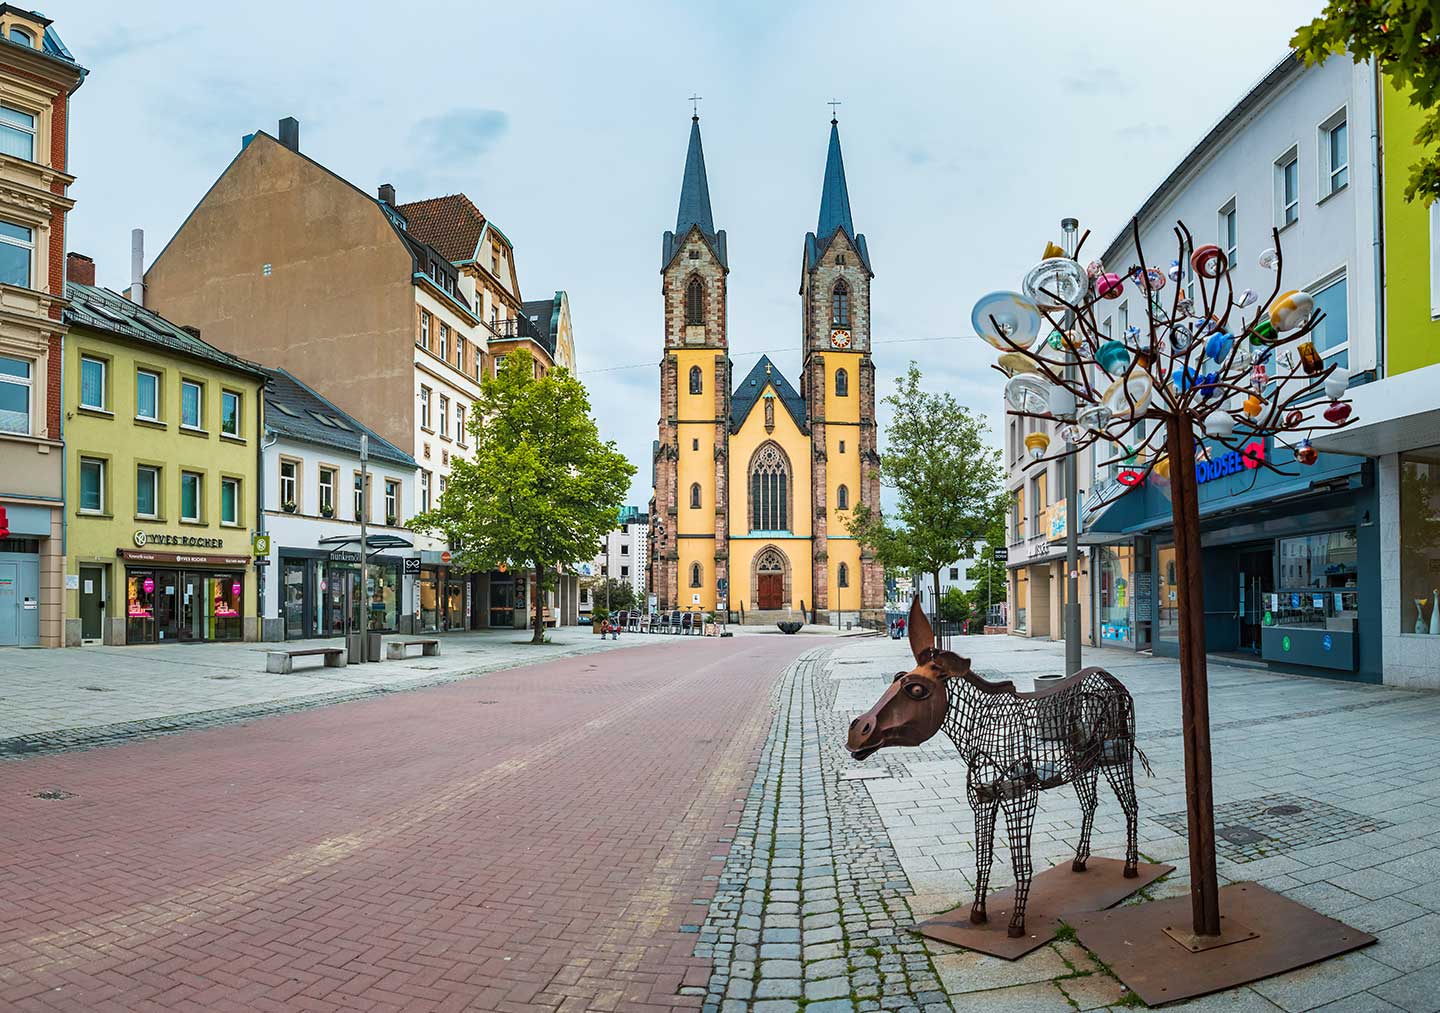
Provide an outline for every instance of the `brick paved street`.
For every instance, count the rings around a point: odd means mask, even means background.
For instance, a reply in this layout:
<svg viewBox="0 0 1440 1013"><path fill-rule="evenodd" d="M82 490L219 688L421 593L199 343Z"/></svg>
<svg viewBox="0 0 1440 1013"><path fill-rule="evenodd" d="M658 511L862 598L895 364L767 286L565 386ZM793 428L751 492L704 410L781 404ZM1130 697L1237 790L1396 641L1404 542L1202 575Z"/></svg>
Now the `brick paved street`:
<svg viewBox="0 0 1440 1013"><path fill-rule="evenodd" d="M631 642L601 654L504 671L476 679L101 749L19 759L0 765L0 792L10 805L0 861L0 1008L22 1010L398 1010L662 1009L700 1006L711 962L692 953L769 728L776 677L797 654L825 640L771 636Z"/></svg>

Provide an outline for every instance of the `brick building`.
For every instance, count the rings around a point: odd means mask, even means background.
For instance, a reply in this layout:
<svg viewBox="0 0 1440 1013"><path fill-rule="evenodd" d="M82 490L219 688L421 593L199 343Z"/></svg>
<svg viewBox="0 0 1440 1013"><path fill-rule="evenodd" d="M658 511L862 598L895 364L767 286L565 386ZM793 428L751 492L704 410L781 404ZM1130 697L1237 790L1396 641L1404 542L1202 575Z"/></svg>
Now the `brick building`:
<svg viewBox="0 0 1440 1013"><path fill-rule="evenodd" d="M803 363L798 392L764 355L736 385L728 352L727 290L730 270L725 232L714 227L698 117L693 117L675 231L664 233L662 248L664 354L660 364L661 419L654 451L648 583L661 609L745 609L748 613L814 609L820 622L857 618L861 611L880 617L884 601L883 569L848 532L848 519L857 504L878 507L874 372L870 354L870 286L873 275L865 239L854 229L836 120L832 120L817 229L804 237L801 282Z"/></svg>

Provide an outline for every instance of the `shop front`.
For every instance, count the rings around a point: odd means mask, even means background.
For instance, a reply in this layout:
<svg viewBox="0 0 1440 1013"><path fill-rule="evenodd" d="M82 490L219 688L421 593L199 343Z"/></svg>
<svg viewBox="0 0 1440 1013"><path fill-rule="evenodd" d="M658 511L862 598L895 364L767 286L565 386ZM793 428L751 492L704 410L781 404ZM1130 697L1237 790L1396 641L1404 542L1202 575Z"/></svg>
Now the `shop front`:
<svg viewBox="0 0 1440 1013"><path fill-rule="evenodd" d="M280 591L285 640L344 635L345 631L363 628L376 632L396 632L399 628L403 581L403 560L398 556L372 555L362 591L359 551L335 551L282 547L278 550Z"/></svg>
<svg viewBox="0 0 1440 1013"><path fill-rule="evenodd" d="M240 641L245 639L246 584L250 577L251 557L187 553L173 553L142 549L118 549L118 554L123 569L125 644L136 644Z"/></svg>
<svg viewBox="0 0 1440 1013"><path fill-rule="evenodd" d="M450 565L451 552L426 550L421 553L419 569L415 582L415 619L418 632L429 633L470 629L470 606L474 581L453 570Z"/></svg>

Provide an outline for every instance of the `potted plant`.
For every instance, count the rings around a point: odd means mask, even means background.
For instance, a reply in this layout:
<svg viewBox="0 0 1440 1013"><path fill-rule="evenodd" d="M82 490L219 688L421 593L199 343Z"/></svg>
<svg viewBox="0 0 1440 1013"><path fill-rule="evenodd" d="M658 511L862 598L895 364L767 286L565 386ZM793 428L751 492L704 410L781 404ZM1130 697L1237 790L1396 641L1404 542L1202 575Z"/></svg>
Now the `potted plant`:
<svg viewBox="0 0 1440 1013"><path fill-rule="evenodd" d="M602 607L596 607L593 612L592 621L592 633L598 634L602 633L605 625L609 618L610 614L608 610Z"/></svg>
<svg viewBox="0 0 1440 1013"><path fill-rule="evenodd" d="M398 519L395 514L386 514L386 526L396 526Z"/></svg>
<svg viewBox="0 0 1440 1013"><path fill-rule="evenodd" d="M292 500L288 500L282 503L282 509L288 513L295 513L297 508L296 502Z"/></svg>
<svg viewBox="0 0 1440 1013"><path fill-rule="evenodd" d="M321 515L327 518L332 518L334 515L334 509L332 504L323 504L320 509Z"/></svg>

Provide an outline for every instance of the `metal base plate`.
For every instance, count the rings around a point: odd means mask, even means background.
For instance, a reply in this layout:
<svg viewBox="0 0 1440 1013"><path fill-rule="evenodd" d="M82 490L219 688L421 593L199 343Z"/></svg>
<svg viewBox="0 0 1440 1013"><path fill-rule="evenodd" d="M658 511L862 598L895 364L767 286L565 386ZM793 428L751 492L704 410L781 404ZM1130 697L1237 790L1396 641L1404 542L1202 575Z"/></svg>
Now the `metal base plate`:
<svg viewBox="0 0 1440 1013"><path fill-rule="evenodd" d="M1013 961L1053 939L1062 919L1072 921L1072 913L1097 911L1112 906L1175 869L1171 865L1139 863L1137 878L1124 878L1124 861L1091 857L1084 872L1074 873L1068 860L1032 877L1026 912L1026 936L1012 938L1007 935L1014 897L1013 886L991 893L987 900L988 922L978 925L970 923L970 905L959 907L916 924L910 931L927 937Z"/></svg>
<svg viewBox="0 0 1440 1013"><path fill-rule="evenodd" d="M1223 920L1256 936L1193 952L1166 932L1167 928L1188 931L1191 919L1191 900L1186 896L1070 917L1080 942L1111 968L1118 978L1150 1006L1169 1004L1248 983L1364 947L1376 941L1374 936L1322 915L1253 882L1233 884L1220 889L1219 902Z"/></svg>
<svg viewBox="0 0 1440 1013"><path fill-rule="evenodd" d="M1169 937L1192 952L1199 952L1253 939L1259 937L1257 932L1225 915L1221 915L1220 934L1213 936L1196 935L1189 920L1182 926L1166 926L1163 930Z"/></svg>

